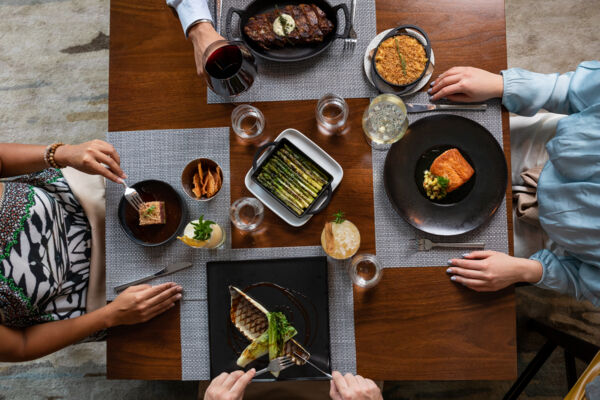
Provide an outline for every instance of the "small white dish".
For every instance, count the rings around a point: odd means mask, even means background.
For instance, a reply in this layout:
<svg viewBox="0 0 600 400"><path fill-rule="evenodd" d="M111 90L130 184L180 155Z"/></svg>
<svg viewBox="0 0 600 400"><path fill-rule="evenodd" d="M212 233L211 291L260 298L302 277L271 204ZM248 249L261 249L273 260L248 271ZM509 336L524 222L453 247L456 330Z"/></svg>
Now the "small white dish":
<svg viewBox="0 0 600 400"><path fill-rule="evenodd" d="M333 177L331 187L334 192L340 183L343 177L343 169L335 160L315 143L299 131L295 129L289 128L281 132L277 137L275 141L285 138L291 142L300 150ZM251 168L245 176L245 184L248 190L267 207L287 223L292 226L297 227L304 225L312 217L311 213L299 218L272 197L272 195L251 179L253 169ZM257 165L259 165L271 151L267 150L258 158ZM322 205L326 198L321 198L314 207L317 208Z"/></svg>
<svg viewBox="0 0 600 400"><path fill-rule="evenodd" d="M370 83L375 87L371 74L371 60L370 53L376 48L379 43L393 28L391 28L381 32L373 38L367 47L363 59L363 66L365 74ZM433 48L431 48L430 57L430 69L419 81L415 86L410 88L405 92L399 92L401 93L394 92L395 95L403 96L412 94L418 91L424 87L431 77L433 73L435 64L435 58ZM415 34L423 45L426 45L427 41L417 30L411 29L405 29Z"/></svg>

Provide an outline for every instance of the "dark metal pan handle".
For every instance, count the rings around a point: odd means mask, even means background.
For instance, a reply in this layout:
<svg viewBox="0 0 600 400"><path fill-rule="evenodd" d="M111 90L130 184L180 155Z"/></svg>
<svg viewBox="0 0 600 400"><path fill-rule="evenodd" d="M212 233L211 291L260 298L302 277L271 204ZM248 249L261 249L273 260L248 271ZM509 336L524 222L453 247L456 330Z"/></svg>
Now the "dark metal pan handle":
<svg viewBox="0 0 600 400"><path fill-rule="evenodd" d="M241 22L241 18L245 15L245 11L243 10L231 7L228 11L227 14L225 23L226 27L226 31L227 39L240 41L243 39L239 38L233 38L231 30L233 14L236 13L240 18ZM241 31L241 23L240 25L240 33Z"/></svg>
<svg viewBox="0 0 600 400"><path fill-rule="evenodd" d="M324 210L329 204L332 198L333 194L333 190L331 184L329 184L326 189L327 195L322 205L316 209L310 211L305 214L309 214L313 215L318 213Z"/></svg>
<svg viewBox="0 0 600 400"><path fill-rule="evenodd" d="M253 171L257 171L257 162L264 150L272 146L274 146L278 144L278 142L270 142L265 144L258 148L254 156L253 161Z"/></svg>
<svg viewBox="0 0 600 400"><path fill-rule="evenodd" d="M335 39L336 38L342 38L344 39L349 37L349 33L351 28L350 15L347 5L343 3L340 4L332 8L332 9L336 16L339 9L343 10L345 17L345 24L344 31L341 35L336 33Z"/></svg>

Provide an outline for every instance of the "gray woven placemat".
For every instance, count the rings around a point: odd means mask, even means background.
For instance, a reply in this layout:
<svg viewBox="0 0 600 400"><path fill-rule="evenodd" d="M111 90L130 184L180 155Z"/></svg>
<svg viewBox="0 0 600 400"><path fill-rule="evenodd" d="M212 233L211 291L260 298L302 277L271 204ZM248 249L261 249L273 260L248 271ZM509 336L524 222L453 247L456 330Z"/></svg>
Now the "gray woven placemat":
<svg viewBox="0 0 600 400"><path fill-rule="evenodd" d="M196 219L202 214L221 225L226 233L226 247L229 247L231 234L229 221L230 189L229 146L229 127L202 129L141 131L129 132L108 132L107 138L120 154L122 167L128 176L128 184L147 179L157 179L169 183L181 196L187 206L187 220ZM193 267L166 277L153 280L153 284L174 281L182 285L187 297L191 299L206 299L205 278L202 267L207 258L223 250L200 250L191 248L176 240L157 247L143 247L132 242L121 229L117 214L118 205L123 193L123 186L108 182L106 192L106 259L107 271L106 276L107 300L113 300L116 296L113 287L150 275L172 262L185 261L193 262ZM201 157L209 158L217 162L222 168L224 178L223 187L214 199L208 202L199 202L186 195L181 186L181 173L188 162Z"/></svg>
<svg viewBox="0 0 600 400"><path fill-rule="evenodd" d="M485 242L485 249L508 252L508 242L506 206L505 199L491 220L476 230L466 234L448 238L422 233L410 225L395 212L386 195L383 180L383 169L387 151L372 150L376 249L377 255L383 263L384 267L411 266L435 266L446 265L448 258L458 258L469 250L452 249L448 250L435 248L429 251L417 252L417 238L427 238L435 242ZM451 113L474 120L489 130L502 146L502 136L501 105L499 100L488 101L488 110L484 112L460 111ZM427 93L418 93L403 99L407 102L429 104ZM434 113L408 114L410 123Z"/></svg>
<svg viewBox="0 0 600 400"><path fill-rule="evenodd" d="M346 270L345 263L329 259L328 267L330 331L331 361L332 368L343 371L356 373L356 356L354 326L353 295L352 284ZM184 295L181 311L182 380L210 380L210 355L208 329L208 311L206 299L198 300L190 300ZM274 248L239 249L231 249L221 252L214 260L238 260L284 258L319 256L324 254L320 246L310 247ZM202 268L205 275L205 263Z"/></svg>
<svg viewBox="0 0 600 400"><path fill-rule="evenodd" d="M252 87L246 92L237 97L234 102L275 101L317 99L327 93L332 92L344 98L357 98L374 96L377 92L368 82L363 72L363 58L364 52L369 42L376 34L376 25L375 4L374 0L362 0L356 2L356 11L354 27L358 37L358 41L353 49L344 49L343 39L336 39L327 50L319 55L304 61L293 63L275 63L257 58L258 74ZM243 9L249 4L251 0L222 0L223 9L221 34L225 37L225 17L230 7ZM207 90L207 100L209 104L230 102ZM234 26L239 22L238 16L234 14L233 21ZM339 11L338 19L344 21L343 12ZM338 0L330 2L334 6L342 2ZM343 22L340 22L339 33L343 31ZM349 7L351 1L343 0ZM209 2L211 11L213 9L212 2ZM231 32L238 37L239 32Z"/></svg>
<svg viewBox="0 0 600 400"><path fill-rule="evenodd" d="M106 276L107 300L113 300L116 296L113 287L154 273L169 263L185 260L191 261L194 266L169 276L152 280L151 284L173 281L183 286L184 294L181 311L182 376L184 380L209 380L208 318L206 280L206 261L237 260L317 256L324 254L320 246L279 248L231 249L230 240L231 235L228 213L230 201L229 128L198 129L158 131L109 132L106 139L115 146L121 157L121 165L128 175L128 183L132 184L143 179L159 179L167 182L177 190L185 201L188 211L188 219L197 218L201 213L217 222L226 230L227 239L224 248L215 250L192 249L176 240L162 246L149 248L137 245L127 238L120 227L117 215L117 208L123 192L123 186L107 183L106 198ZM343 264L336 262L329 262L329 293L331 356L333 368L356 373L356 361L352 285ZM223 170L225 184L215 200L208 202L198 202L191 199L184 193L180 183L181 172L188 162L201 156L216 160Z"/></svg>

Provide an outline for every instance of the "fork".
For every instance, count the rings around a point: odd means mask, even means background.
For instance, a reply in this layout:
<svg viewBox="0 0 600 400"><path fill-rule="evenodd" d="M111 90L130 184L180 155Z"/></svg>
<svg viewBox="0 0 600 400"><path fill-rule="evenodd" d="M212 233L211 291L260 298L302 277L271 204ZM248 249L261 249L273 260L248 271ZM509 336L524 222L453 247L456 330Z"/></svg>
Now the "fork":
<svg viewBox="0 0 600 400"><path fill-rule="evenodd" d="M354 48L357 42L357 35L354 29L354 20L356 8L356 2L355 0L351 0L350 21L350 29L348 37L344 39L344 48L348 47L349 48Z"/></svg>
<svg viewBox="0 0 600 400"><path fill-rule="evenodd" d="M125 187L124 197L136 210L140 210L144 204L144 202L138 192L134 189L128 186L124 180L122 180L122 182Z"/></svg>
<svg viewBox="0 0 600 400"><path fill-rule="evenodd" d="M288 356L281 356L270 361L267 367L256 372L255 376L257 376L267 372L277 373L282 371L294 365L296 365L294 361Z"/></svg>
<svg viewBox="0 0 600 400"><path fill-rule="evenodd" d="M461 248L478 249L482 249L485 247L485 243L480 242L472 243L435 243L428 239L422 239L424 238L418 240L418 251L428 251L435 247L452 248Z"/></svg>

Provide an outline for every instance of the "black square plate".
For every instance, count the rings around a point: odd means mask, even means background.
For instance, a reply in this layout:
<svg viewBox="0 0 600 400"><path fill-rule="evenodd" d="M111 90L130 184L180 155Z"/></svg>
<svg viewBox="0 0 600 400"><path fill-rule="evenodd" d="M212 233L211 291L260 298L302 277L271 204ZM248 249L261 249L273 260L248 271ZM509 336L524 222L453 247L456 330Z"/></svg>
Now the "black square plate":
<svg viewBox="0 0 600 400"><path fill-rule="evenodd" d="M310 257L306 258L212 262L207 262L210 359L211 379L223 372L229 372L241 369L236 365L236 360L249 342L230 321L230 300L229 285L239 288L264 306L268 311L282 311L298 332L294 339L311 354L311 361L326 371L331 372L330 351L327 257ZM315 369L308 365L291 367L281 372L278 380L327 379ZM268 356L264 356L247 365L247 369L254 368L258 370L266 367L268 363ZM255 379L269 381L276 380L269 372Z"/></svg>

